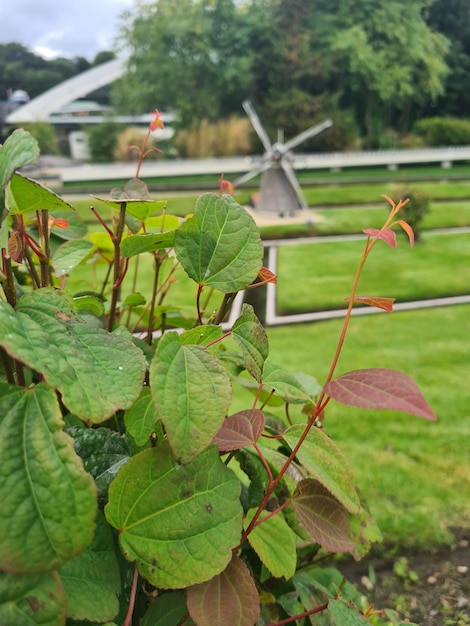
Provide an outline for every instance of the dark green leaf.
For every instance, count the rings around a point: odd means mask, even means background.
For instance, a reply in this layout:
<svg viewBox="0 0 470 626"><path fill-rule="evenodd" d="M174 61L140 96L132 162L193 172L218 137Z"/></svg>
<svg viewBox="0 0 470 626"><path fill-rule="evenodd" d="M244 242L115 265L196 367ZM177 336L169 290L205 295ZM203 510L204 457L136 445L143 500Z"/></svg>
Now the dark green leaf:
<svg viewBox="0 0 470 626"><path fill-rule="evenodd" d="M332 622L332 626L363 626L369 624L369 621L367 620L360 614L358 608L341 600L331 599L328 604L328 614L330 615Z"/></svg>
<svg viewBox="0 0 470 626"><path fill-rule="evenodd" d="M174 626L180 622L187 612L186 599L186 594L182 591L172 591L164 593L159 593L157 597L152 603L142 619L141 626Z"/></svg>
<svg viewBox="0 0 470 626"><path fill-rule="evenodd" d="M104 306L102 300L96 297L89 295L84 295L82 296L75 296L73 299L75 306L78 311L87 311L98 317L102 316L104 313Z"/></svg>
<svg viewBox="0 0 470 626"><path fill-rule="evenodd" d="M87 234L88 228L76 211L64 210L55 210L50 212L50 215L56 220L66 220L68 226L64 228L60 228L53 224L51 233L60 239L69 240L81 239Z"/></svg>

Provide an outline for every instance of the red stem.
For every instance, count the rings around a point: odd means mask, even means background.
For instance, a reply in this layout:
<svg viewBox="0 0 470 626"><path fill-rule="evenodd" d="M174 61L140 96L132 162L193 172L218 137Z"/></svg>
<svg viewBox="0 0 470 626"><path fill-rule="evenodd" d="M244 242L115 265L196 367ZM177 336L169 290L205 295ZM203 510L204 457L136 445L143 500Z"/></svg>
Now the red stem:
<svg viewBox="0 0 470 626"><path fill-rule="evenodd" d="M131 626L134 607L135 603L137 586L138 579L138 575L137 565L135 565L129 603L128 610L124 621L122 626Z"/></svg>

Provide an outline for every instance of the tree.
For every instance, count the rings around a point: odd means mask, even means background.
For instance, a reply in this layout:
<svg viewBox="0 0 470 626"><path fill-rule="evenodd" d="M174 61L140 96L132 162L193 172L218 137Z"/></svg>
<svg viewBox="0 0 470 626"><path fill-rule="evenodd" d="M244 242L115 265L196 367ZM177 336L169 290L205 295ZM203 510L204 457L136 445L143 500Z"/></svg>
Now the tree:
<svg viewBox="0 0 470 626"><path fill-rule="evenodd" d="M125 78L118 82L114 91L114 100L119 108L134 112L148 111L158 106L165 109L176 108L186 126L192 119L213 118L240 110L240 103L248 92L249 74L249 60L247 32L243 27L243 13L237 9L233 0L183 0L177 3L167 0L159 0L153 4L141 6L137 17L129 14L121 30L123 46L130 51L129 70Z"/></svg>
<svg viewBox="0 0 470 626"><path fill-rule="evenodd" d="M319 0L320 10L329 12L331 19L329 43L336 60L336 69L343 94L343 102L353 100L358 118L362 122L370 142L375 132L374 124L380 128L385 124L392 122L398 111L407 110L414 104L422 105L442 94L444 90L447 67L445 59L449 43L443 35L432 31L423 18L423 10L431 4L432 0L353 0L338 0L334 2ZM402 119L402 125L408 120Z"/></svg>

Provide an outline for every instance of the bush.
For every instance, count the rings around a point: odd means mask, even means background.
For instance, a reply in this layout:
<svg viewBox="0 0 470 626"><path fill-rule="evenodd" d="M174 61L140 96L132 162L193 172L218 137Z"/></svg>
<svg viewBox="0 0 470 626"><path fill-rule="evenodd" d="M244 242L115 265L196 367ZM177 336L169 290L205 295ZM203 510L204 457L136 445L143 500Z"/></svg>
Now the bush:
<svg viewBox="0 0 470 626"><path fill-rule="evenodd" d="M428 146L445 146L470 145L470 121L468 120L449 117L435 117L420 120L415 123L413 129L415 133L422 137Z"/></svg>
<svg viewBox="0 0 470 626"><path fill-rule="evenodd" d="M90 160L93 162L112 162L114 158L114 152L118 135L122 131L123 125L111 121L107 121L87 129L90 154Z"/></svg>
<svg viewBox="0 0 470 626"><path fill-rule="evenodd" d="M28 131L35 138L38 143L41 154L57 154L59 151L58 143L56 133L54 127L48 122L36 122L24 125L24 129Z"/></svg>
<svg viewBox="0 0 470 626"><path fill-rule="evenodd" d="M429 213L430 209L431 196L425 192L408 189L404 189L399 195L402 198L408 198L409 202L401 208L401 217L410 225L414 232L415 241L419 241L421 234L421 223L425 216Z"/></svg>

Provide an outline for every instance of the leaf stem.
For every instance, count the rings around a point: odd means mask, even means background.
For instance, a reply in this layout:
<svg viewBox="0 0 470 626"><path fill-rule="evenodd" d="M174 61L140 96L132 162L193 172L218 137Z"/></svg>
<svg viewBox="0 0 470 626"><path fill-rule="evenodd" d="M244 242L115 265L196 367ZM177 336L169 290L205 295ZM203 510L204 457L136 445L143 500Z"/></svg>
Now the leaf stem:
<svg viewBox="0 0 470 626"><path fill-rule="evenodd" d="M154 323L155 319L154 319L156 300L157 295L158 291L158 287L159 277L161 265L161 261L157 254L154 256L155 262L155 268L153 285L152 294L150 305L149 318L147 330L147 342L150 346L152 343L152 336Z"/></svg>
<svg viewBox="0 0 470 626"><path fill-rule="evenodd" d="M126 210L127 203L124 201L120 203L120 209L119 218L116 230L112 237L114 248L114 253L113 268L114 272L113 277L113 283L111 299L110 311L108 319L107 328L111 332L113 328L116 320L117 305L121 292L122 272L122 268L120 247L124 230Z"/></svg>
<svg viewBox="0 0 470 626"><path fill-rule="evenodd" d="M138 573L137 564L134 567L134 572L132 584L128 609L125 619L122 626L131 626L134 607L135 603L137 586L138 578L139 574Z"/></svg>

